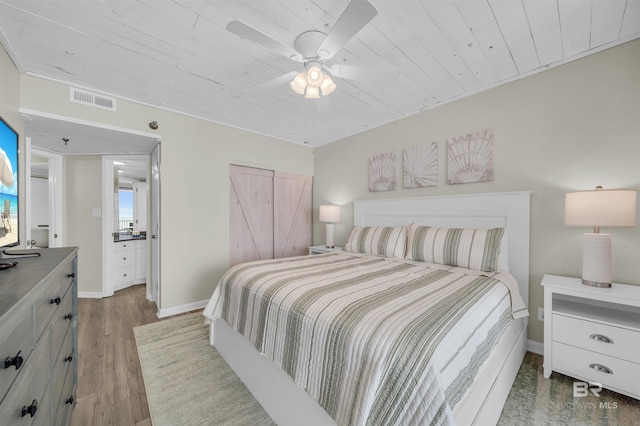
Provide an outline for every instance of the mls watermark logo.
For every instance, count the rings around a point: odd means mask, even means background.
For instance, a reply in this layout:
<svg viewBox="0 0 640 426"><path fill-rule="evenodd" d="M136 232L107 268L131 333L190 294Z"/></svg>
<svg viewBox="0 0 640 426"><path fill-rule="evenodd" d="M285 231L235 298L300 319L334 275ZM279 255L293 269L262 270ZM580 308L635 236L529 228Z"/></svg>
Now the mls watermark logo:
<svg viewBox="0 0 640 426"><path fill-rule="evenodd" d="M590 382L575 381L573 384L573 397L587 397L591 392L595 397L600 397L600 392L602 391L602 387L601 383L595 382Z"/></svg>

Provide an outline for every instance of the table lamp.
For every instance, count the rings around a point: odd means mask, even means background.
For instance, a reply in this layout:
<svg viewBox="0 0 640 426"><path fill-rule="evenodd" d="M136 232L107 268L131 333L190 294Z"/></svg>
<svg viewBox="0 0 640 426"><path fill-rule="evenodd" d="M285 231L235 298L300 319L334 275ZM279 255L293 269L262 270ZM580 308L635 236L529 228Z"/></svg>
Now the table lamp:
<svg viewBox="0 0 640 426"><path fill-rule="evenodd" d="M334 224L340 221L340 206L329 204L331 205L321 205L319 209L319 218L320 222L326 223L326 235L325 248L334 248Z"/></svg>
<svg viewBox="0 0 640 426"><path fill-rule="evenodd" d="M633 190L605 190L599 186L594 190L567 193L565 200L565 225L574 226L587 226L595 228L593 233L585 233L583 237L583 254L582 283L590 286L606 288L611 287L611 234L600 234L600 227L636 227L636 202L637 192Z"/></svg>

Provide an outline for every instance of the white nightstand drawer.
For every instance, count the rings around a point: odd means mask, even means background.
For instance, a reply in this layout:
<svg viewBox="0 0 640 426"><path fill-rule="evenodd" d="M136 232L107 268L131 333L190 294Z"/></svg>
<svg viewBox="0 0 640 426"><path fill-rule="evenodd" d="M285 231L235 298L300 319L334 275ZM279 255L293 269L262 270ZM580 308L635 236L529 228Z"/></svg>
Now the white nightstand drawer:
<svg viewBox="0 0 640 426"><path fill-rule="evenodd" d="M640 364L634 363L567 345L561 343L553 342L552 346L553 360L552 369L580 379L588 381L601 383L603 387L608 388L632 395L636 398L640 398Z"/></svg>
<svg viewBox="0 0 640 426"><path fill-rule="evenodd" d="M630 361L638 360L637 352L640 347L640 332L586 320L566 316L558 314L553 314L553 320L552 337L553 341L564 343L596 352Z"/></svg>

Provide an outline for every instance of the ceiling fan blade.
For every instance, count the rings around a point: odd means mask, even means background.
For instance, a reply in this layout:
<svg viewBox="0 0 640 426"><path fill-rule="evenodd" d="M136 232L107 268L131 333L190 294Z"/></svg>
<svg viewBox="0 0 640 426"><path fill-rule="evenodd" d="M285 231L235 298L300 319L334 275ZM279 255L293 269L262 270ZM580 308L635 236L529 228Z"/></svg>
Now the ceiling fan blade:
<svg viewBox="0 0 640 426"><path fill-rule="evenodd" d="M324 60L331 58L354 36L378 14L377 10L368 0L351 0L331 30L318 49L318 55Z"/></svg>
<svg viewBox="0 0 640 426"><path fill-rule="evenodd" d="M254 28L240 21L235 20L228 23L226 28L226 30L235 34L241 38L250 40L268 49L289 59L300 62L304 59L302 54L294 49L285 45Z"/></svg>
<svg viewBox="0 0 640 426"><path fill-rule="evenodd" d="M287 73L261 84L254 86L250 89L253 92L259 92L271 89L289 82L297 75L298 71L293 71L288 73Z"/></svg>
<svg viewBox="0 0 640 426"><path fill-rule="evenodd" d="M333 76L343 79L364 81L368 80L372 80L371 71L364 68L355 66L337 64L326 68Z"/></svg>

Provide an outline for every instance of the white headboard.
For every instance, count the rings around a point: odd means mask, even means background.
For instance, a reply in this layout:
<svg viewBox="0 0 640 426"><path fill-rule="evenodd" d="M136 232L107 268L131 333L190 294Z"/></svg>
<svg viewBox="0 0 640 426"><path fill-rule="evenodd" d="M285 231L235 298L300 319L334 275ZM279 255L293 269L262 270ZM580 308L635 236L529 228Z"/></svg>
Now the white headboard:
<svg viewBox="0 0 640 426"><path fill-rule="evenodd" d="M364 200L354 201L354 226L401 226L413 223L423 225L450 227L483 228L504 227L507 241L509 272L517 279L522 297L528 307L529 281L530 193L531 192L512 192L407 198Z"/></svg>

